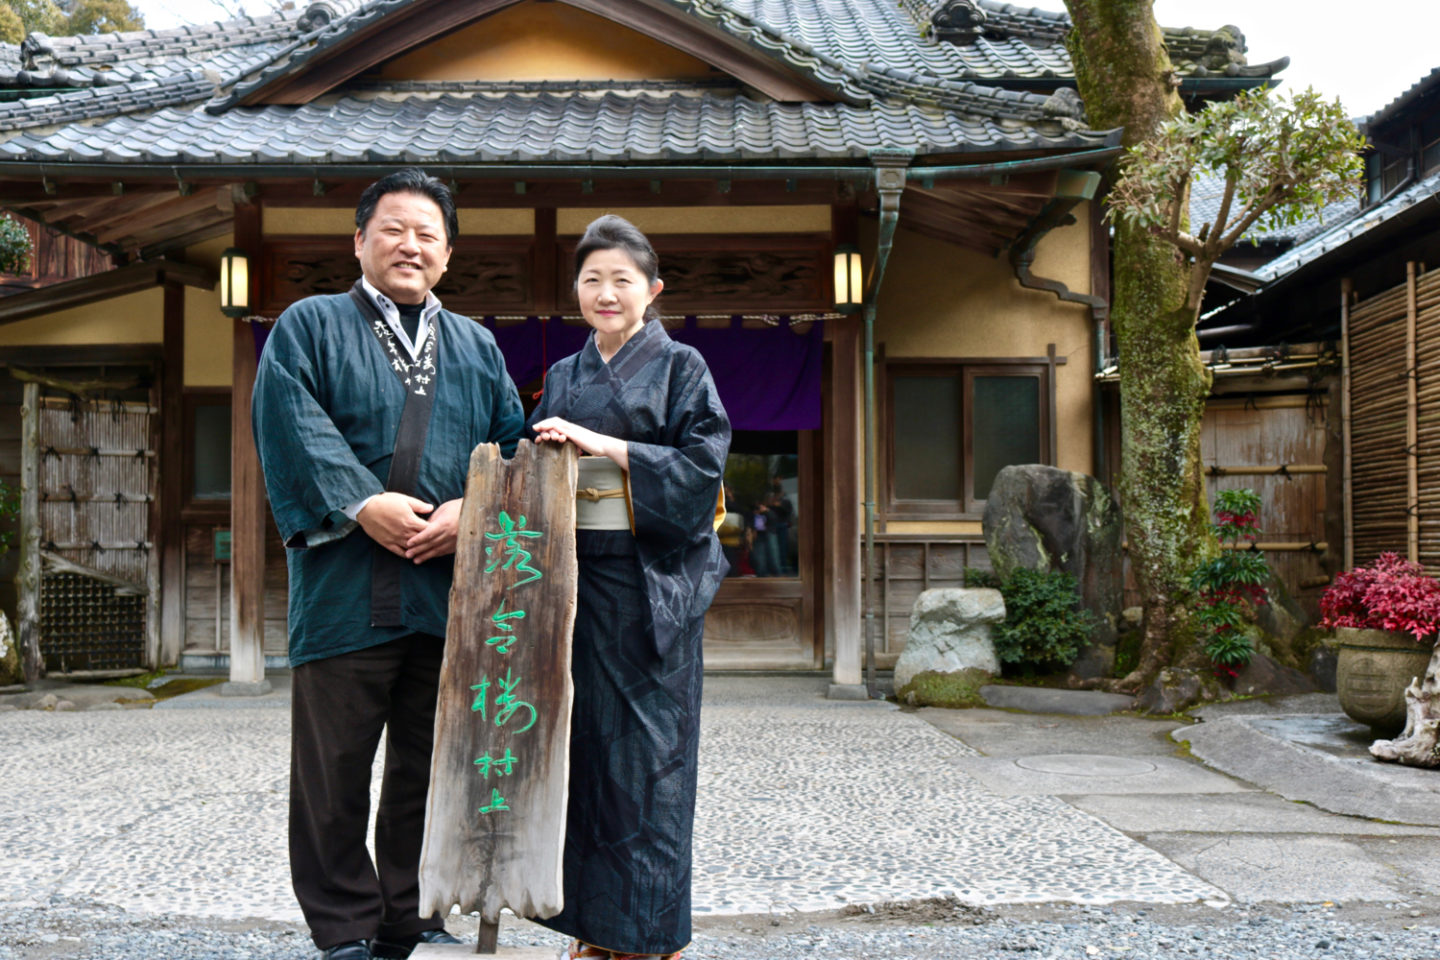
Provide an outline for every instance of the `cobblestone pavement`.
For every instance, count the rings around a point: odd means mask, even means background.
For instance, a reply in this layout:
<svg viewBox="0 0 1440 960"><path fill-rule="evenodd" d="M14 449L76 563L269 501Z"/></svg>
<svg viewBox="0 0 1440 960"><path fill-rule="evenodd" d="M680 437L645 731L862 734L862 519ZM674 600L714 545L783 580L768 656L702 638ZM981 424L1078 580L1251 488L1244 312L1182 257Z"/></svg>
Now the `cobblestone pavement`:
<svg viewBox="0 0 1440 960"><path fill-rule="evenodd" d="M696 844L695 910L698 915L805 913L858 904L952 895L967 904L1225 901L1224 894L1147 847L1053 796L996 796L960 768L973 749L888 704L826 701L813 678L708 678ZM288 773L287 709L49 711L0 713L0 751L11 774L0 780L0 908L40 907L55 898L115 905L135 915L300 921L289 884L284 838Z"/></svg>

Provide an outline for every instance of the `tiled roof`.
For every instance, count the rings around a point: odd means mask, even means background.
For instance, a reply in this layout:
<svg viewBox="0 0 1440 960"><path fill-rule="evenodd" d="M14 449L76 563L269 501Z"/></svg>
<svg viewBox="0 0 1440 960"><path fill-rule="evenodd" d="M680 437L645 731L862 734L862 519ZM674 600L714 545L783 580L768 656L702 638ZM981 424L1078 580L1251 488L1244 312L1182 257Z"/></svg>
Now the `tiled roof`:
<svg viewBox="0 0 1440 960"><path fill-rule="evenodd" d="M627 94L612 91L598 94L573 93L334 96L300 107L235 108L215 117L201 109L167 109L143 118L122 117L94 126L72 126L45 135L21 135L0 144L0 161L187 164L487 163L492 162L696 161L864 157L875 148L908 148L924 153L1102 146L1113 136L1069 129L1057 120L1024 121L909 104L885 103L862 108L844 104L791 104L760 101L712 92L649 91Z"/></svg>
<svg viewBox="0 0 1440 960"><path fill-rule="evenodd" d="M1268 283L1281 279L1402 214L1422 204L1440 201L1440 171L1419 181L1385 202L1359 213L1347 221L1335 224L1254 271L1257 276Z"/></svg>
<svg viewBox="0 0 1440 960"><path fill-rule="evenodd" d="M20 47L0 46L0 85L47 92L0 103L0 154L9 160L193 162L187 156L251 162L280 158L310 162L369 161L466 153L514 159L848 157L881 147L902 147L925 153L1076 148L1109 143L1111 136L1085 129L1082 106L1069 88L1048 95L967 81L963 77L1040 76L1067 67L1059 43L1036 38L1054 29L1055 15L990 3L986 9L1009 31L1029 30L1030 41L1012 38L960 46L927 38L895 0L659 0L780 60L834 96L831 104L763 104L710 84L419 84L360 77L308 106L238 107L246 96L295 71L367 25L417 0L321 0L298 11L173 29L57 39L32 33ZM373 125L398 114L418 118L408 145ZM584 129L597 116L609 122L605 137L591 138ZM433 123L451 131L457 146L434 143Z"/></svg>
<svg viewBox="0 0 1440 960"><path fill-rule="evenodd" d="M1265 229L1253 229L1242 239L1253 242L1275 241L1299 244L1350 219L1359 211L1359 198L1355 196L1328 204L1316 214L1296 224ZM1190 223L1193 231L1203 224L1213 222L1218 213L1224 190L1224 180L1214 176L1196 177L1191 186L1190 205Z"/></svg>
<svg viewBox="0 0 1440 960"><path fill-rule="evenodd" d="M1364 120L1363 128L1372 128L1380 126L1393 118L1413 102L1431 92L1440 89L1440 67L1437 67L1390 103Z"/></svg>

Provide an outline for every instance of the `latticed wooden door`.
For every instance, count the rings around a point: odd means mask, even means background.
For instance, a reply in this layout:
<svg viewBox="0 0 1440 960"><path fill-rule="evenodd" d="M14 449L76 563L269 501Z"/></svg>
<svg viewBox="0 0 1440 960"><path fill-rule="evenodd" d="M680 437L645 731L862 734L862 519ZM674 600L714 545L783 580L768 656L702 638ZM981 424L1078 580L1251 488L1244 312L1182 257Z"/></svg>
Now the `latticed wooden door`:
<svg viewBox="0 0 1440 960"><path fill-rule="evenodd" d="M20 589L21 633L32 636L47 674L67 674L129 670L153 665L158 646L159 557L151 531L157 482L153 399L140 401L47 395L48 388L31 382L26 386L22 446L22 526L25 540Z"/></svg>

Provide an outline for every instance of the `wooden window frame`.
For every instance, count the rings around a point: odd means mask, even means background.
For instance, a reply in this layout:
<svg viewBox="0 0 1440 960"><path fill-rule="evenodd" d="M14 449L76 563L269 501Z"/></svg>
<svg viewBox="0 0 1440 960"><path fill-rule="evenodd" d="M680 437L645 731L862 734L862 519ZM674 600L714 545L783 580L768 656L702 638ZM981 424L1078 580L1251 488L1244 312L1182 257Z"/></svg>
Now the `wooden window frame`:
<svg viewBox="0 0 1440 960"><path fill-rule="evenodd" d="M1034 376L1038 382L1039 438L1040 463L1055 464L1055 366L1066 360L1052 356L1046 357L958 358L885 358L880 365L877 419L884 451L878 464L881 520L932 522L974 521L982 519L986 502L973 496L973 432L969 415L973 407L973 380L975 376ZM893 428L894 403L893 390L896 376L955 376L959 382L960 406L956 418L961 433L959 475L960 487L954 500L901 500L895 496L895 432Z"/></svg>
<svg viewBox="0 0 1440 960"><path fill-rule="evenodd" d="M186 522L216 522L228 525L231 506L231 498L217 499L199 499L194 497L195 465L195 450L191 440L194 435L196 408L202 406L230 406L232 402L232 390L228 387L186 387L183 393L182 439L183 459L183 487L181 519Z"/></svg>

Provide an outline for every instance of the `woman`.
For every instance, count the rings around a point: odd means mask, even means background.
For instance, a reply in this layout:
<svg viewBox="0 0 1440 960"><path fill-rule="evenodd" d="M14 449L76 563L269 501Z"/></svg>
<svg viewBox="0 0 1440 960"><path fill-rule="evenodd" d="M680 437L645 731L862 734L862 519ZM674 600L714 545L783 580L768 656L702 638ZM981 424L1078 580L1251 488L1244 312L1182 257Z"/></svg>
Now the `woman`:
<svg viewBox="0 0 1440 960"><path fill-rule="evenodd" d="M674 956L690 942L691 839L696 788L704 615L727 568L715 530L723 510L721 484L730 438L729 423L703 359L694 349L671 341L651 304L662 288L655 251L641 232L620 217L603 216L590 225L576 249L576 290L582 313L593 332L580 353L558 361L548 372L542 401L530 420L538 441L575 443L582 452L581 498L577 502L578 602L573 645L574 698L564 875L565 910L541 923L575 938L568 957Z"/></svg>

